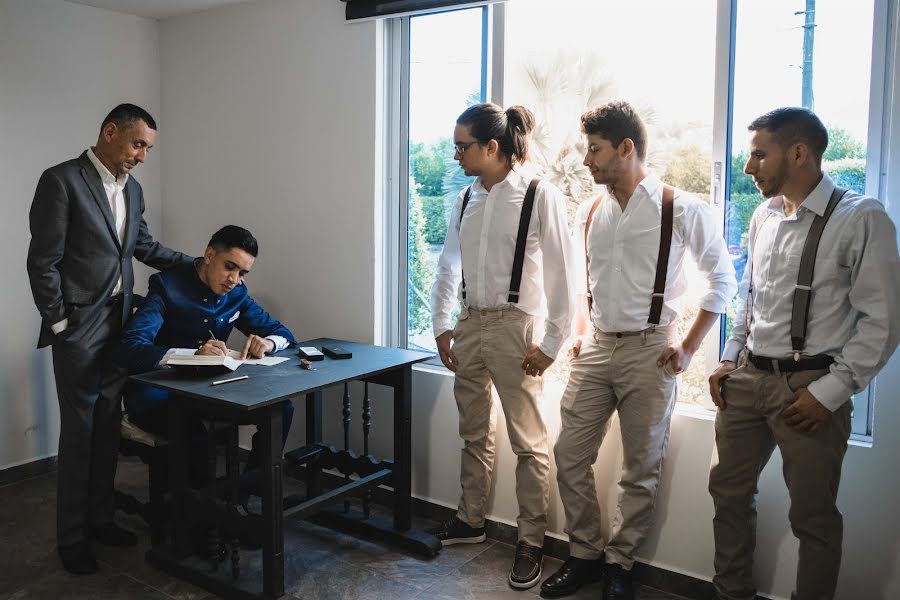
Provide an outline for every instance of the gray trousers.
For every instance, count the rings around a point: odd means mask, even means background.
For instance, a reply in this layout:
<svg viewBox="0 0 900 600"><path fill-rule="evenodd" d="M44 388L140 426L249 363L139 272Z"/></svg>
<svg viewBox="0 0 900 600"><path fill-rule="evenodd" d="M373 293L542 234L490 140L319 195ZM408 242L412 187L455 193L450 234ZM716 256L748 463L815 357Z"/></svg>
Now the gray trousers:
<svg viewBox="0 0 900 600"><path fill-rule="evenodd" d="M549 452L546 429L540 407L543 385L543 378L526 375L521 366L525 354L532 342L534 318L513 307L491 310L462 310L454 332L454 352L459 360L454 389L460 416L459 432L464 442L461 459L461 495L457 516L472 527L483 527L495 458L495 423L492 417L492 383L496 387L506 421L510 443L517 457L516 478L516 492L519 508L517 523L519 540L538 547L543 546L549 500Z"/></svg>
<svg viewBox="0 0 900 600"><path fill-rule="evenodd" d="M114 498L114 484L119 446L122 391L125 373L109 362L109 348L117 341L121 328L121 306L116 304L104 308L96 322L76 341L70 342L63 339L52 346L53 361L60 411L60 434L58 454L57 537L59 546L67 546L86 539L90 527L112 522L115 509Z"/></svg>
<svg viewBox="0 0 900 600"><path fill-rule="evenodd" d="M831 600L834 596L841 559L842 533L842 516L836 505L842 463L851 429L852 402L846 402L814 433L799 432L785 423L781 412L794 401L795 393L827 373L828 369L778 374L760 370L746 360L746 351L740 359L737 369L731 372L721 388L727 408L718 411L716 419L716 448L709 477L709 489L714 503L715 571L713 581L718 597L727 600L752 600L756 591L752 578L756 523L756 496L759 477L777 444L783 458L783 474L790 496L789 518L793 533L800 541L796 589L792 597L798 600Z"/></svg>
<svg viewBox="0 0 900 600"><path fill-rule="evenodd" d="M676 395L676 379L669 363L659 368L655 360L668 346L668 330L661 329L653 332L624 337L596 332L585 340L579 356L572 360L570 378L561 402L561 431L554 449L560 494L566 516L565 532L569 535L571 556L584 559L596 559L605 556L607 561L630 569L634 561L633 553L645 538L652 523L661 469L669 434L670 422ZM614 411L618 413L622 437L624 465L619 487L620 493L612 534L606 546L602 541L601 516L592 467Z"/></svg>

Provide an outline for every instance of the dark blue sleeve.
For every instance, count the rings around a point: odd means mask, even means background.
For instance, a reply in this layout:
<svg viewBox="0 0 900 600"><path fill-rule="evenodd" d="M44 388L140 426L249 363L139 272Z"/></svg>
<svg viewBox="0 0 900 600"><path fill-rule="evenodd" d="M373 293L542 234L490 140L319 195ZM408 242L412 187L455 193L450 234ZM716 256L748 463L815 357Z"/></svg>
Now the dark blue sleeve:
<svg viewBox="0 0 900 600"><path fill-rule="evenodd" d="M261 337L265 337L271 335L277 335L285 338L290 342L296 342L290 330L280 322L274 319L248 295L242 304L241 309L241 313L235 323L236 328L247 336L254 334Z"/></svg>
<svg viewBox="0 0 900 600"><path fill-rule="evenodd" d="M120 367L139 372L154 370L169 348L155 344L155 340L163 324L165 315L165 302L163 294L163 288L158 275L150 277L148 294L141 306L126 326L114 351L113 359Z"/></svg>

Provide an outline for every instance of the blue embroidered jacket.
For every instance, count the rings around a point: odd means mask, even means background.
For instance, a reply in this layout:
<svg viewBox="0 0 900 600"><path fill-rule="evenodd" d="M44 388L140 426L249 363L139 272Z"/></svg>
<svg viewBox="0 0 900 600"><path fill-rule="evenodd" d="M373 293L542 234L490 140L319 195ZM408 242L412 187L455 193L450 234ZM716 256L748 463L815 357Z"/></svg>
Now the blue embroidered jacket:
<svg viewBox="0 0 900 600"><path fill-rule="evenodd" d="M241 283L224 296L215 295L200 279L194 266L188 263L151 276L149 280L149 290L145 301L126 326L114 351L114 360L119 366L137 372L149 371L155 368L170 348L194 348L203 345L210 337L210 331L220 340L227 340L234 327L246 335L254 334L263 337L274 335L282 336L290 342L296 341L289 329L273 318L249 296L245 285ZM126 395L126 407L129 411L142 410L168 397L160 390L146 388L142 390L131 389Z"/></svg>

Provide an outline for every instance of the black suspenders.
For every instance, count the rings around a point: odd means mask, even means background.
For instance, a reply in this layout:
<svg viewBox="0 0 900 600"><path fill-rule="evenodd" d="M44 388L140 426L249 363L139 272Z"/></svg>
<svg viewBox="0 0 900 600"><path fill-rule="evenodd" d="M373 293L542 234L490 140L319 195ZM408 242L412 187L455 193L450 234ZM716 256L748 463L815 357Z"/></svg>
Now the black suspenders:
<svg viewBox="0 0 900 600"><path fill-rule="evenodd" d="M521 211L509 289L508 302L514 304L519 302L519 293L523 270L528 229L530 224L536 190L540 180L536 178L531 180L524 199ZM463 215L471 196L471 186L466 188L460 213L459 223L461 227ZM466 292L464 272L462 272L462 300L466 300Z"/></svg>

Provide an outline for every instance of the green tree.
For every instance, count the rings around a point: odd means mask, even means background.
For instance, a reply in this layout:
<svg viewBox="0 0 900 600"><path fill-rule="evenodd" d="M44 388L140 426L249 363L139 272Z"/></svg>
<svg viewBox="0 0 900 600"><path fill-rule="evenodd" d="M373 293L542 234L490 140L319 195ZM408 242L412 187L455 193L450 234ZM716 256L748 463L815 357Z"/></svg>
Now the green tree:
<svg viewBox="0 0 900 600"><path fill-rule="evenodd" d="M409 197L408 214L409 229L407 242L408 246L408 328L411 333L418 333L423 331L432 324L428 296L435 275L426 268L425 255L427 251L425 240L424 227L425 220L422 208L422 202L418 193L413 190L411 185Z"/></svg>
<svg viewBox="0 0 900 600"><path fill-rule="evenodd" d="M710 193L710 180L711 158L709 154L704 152L696 145L686 145L676 149L668 161L663 180L667 183L681 189L707 198Z"/></svg>
<svg viewBox="0 0 900 600"><path fill-rule="evenodd" d="M828 126L828 146L823 156L823 161L834 161L849 158L859 159L860 158L865 158L865 149L862 143L844 129L836 126Z"/></svg>

